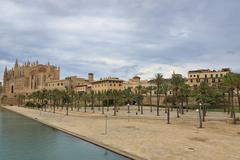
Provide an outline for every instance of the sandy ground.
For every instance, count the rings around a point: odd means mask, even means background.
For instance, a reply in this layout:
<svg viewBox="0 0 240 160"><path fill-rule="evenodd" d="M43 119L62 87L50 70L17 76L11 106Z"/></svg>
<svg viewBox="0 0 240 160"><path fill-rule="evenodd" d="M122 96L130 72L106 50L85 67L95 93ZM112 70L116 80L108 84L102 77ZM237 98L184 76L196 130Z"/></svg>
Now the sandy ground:
<svg viewBox="0 0 240 160"><path fill-rule="evenodd" d="M144 110L144 115L136 115L137 109L132 107L130 115L127 113L126 108L119 111L117 116L113 117L112 108L107 114L107 135L105 132L106 116L103 116L100 111L96 108L94 113L88 109L87 113L83 113L83 107L79 112L70 110L69 116L65 116L65 110L57 110L57 113L46 112L13 106L4 106L6 108L40 120L49 124L55 125L93 140L143 158L151 160L240 160L240 125L235 125L231 124L231 120L227 114L223 113L209 112L207 115L206 120L203 124L204 128L200 129L198 126L197 112L193 111L190 111L181 116L181 118L176 118L176 111L171 111L171 124L166 124L166 115L162 109L159 117L156 116L156 110L152 114L147 107Z"/></svg>

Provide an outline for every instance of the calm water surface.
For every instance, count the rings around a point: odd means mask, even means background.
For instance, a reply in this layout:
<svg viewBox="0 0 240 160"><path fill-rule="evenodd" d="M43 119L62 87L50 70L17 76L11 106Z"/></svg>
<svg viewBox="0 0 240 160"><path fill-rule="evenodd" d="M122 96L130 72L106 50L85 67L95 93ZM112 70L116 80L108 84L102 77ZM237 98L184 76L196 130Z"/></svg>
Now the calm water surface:
<svg viewBox="0 0 240 160"><path fill-rule="evenodd" d="M120 155L114 153L110 151L99 147L57 130L44 125L40 123L15 113L7 110L0 107L0 160L126 160L128 159Z"/></svg>

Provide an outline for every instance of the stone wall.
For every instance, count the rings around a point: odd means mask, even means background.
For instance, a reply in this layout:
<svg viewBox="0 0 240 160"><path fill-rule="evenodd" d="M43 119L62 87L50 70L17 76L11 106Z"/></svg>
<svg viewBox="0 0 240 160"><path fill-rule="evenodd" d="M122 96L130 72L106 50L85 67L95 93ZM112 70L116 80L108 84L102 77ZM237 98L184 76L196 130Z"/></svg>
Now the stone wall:
<svg viewBox="0 0 240 160"><path fill-rule="evenodd" d="M17 102L17 98L13 96L0 95L0 104L5 105L12 105L10 106L14 105L17 105L18 103Z"/></svg>

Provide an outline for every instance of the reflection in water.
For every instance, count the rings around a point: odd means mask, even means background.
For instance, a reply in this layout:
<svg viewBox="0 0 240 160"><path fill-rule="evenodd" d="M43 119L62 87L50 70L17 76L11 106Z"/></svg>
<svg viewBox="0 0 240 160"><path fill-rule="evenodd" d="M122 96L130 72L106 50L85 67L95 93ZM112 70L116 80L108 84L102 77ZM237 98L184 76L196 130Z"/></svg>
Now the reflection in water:
<svg viewBox="0 0 240 160"><path fill-rule="evenodd" d="M0 159L3 160L126 160L127 158L97 146L84 141L72 136L46 126L40 123L17 114L4 109L0 109Z"/></svg>

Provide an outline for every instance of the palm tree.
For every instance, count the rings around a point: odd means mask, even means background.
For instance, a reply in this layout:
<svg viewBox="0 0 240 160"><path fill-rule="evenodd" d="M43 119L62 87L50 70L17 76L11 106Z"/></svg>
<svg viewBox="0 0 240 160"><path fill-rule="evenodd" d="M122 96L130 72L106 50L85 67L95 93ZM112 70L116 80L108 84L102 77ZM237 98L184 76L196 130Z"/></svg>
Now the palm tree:
<svg viewBox="0 0 240 160"><path fill-rule="evenodd" d="M21 105L25 104L25 95L23 94L19 94L18 96L17 94L18 106L23 106Z"/></svg>
<svg viewBox="0 0 240 160"><path fill-rule="evenodd" d="M107 111L109 111L110 100L112 99L113 95L111 90L107 90L109 91L106 91L107 103Z"/></svg>
<svg viewBox="0 0 240 160"><path fill-rule="evenodd" d="M164 95L164 102L166 106L165 105L166 109L165 107L165 113L167 113L167 121L169 125L170 123L170 110L167 100L167 92L169 91L170 87L169 83L167 82L169 81L164 80L162 84L161 82L161 91Z"/></svg>
<svg viewBox="0 0 240 160"><path fill-rule="evenodd" d="M61 94L60 96L60 91L58 89L54 89L51 93L52 94L53 108L53 113L55 113L55 109L57 104L57 102L60 98Z"/></svg>
<svg viewBox="0 0 240 160"><path fill-rule="evenodd" d="M238 81L238 76L236 74L232 73L228 73L224 78L223 83L226 87L227 85L227 88L229 96L229 103L231 106L231 118L233 118L234 122L235 124L236 122L235 116L234 103L234 92L235 88L237 88L236 82Z"/></svg>
<svg viewBox="0 0 240 160"><path fill-rule="evenodd" d="M77 111L80 111L80 102L82 97L83 99L83 92L78 92L76 93L77 101Z"/></svg>
<svg viewBox="0 0 240 160"><path fill-rule="evenodd" d="M152 112L152 91L155 89L154 86L151 85L147 87L147 91L149 92L149 100L150 102L149 101L150 107L150 112Z"/></svg>
<svg viewBox="0 0 240 160"><path fill-rule="evenodd" d="M175 106L177 102L177 98L180 87L184 84L184 80L181 74L174 74L176 73L172 74L171 83L171 85L173 93L173 106ZM177 107L177 116L179 119L179 107Z"/></svg>
<svg viewBox="0 0 240 160"><path fill-rule="evenodd" d="M84 102L84 112L86 112L87 107L87 103L89 99L89 94L86 92L84 92L82 96L82 98Z"/></svg>
<svg viewBox="0 0 240 160"><path fill-rule="evenodd" d="M181 113L184 114L183 104L185 100L186 103L186 106L188 106L188 98L190 94L191 90L190 86L186 84L182 84L180 87L179 92L178 98L179 97L181 101Z"/></svg>
<svg viewBox="0 0 240 160"><path fill-rule="evenodd" d="M103 98L103 94L100 92L97 93L98 107L98 111L100 111L102 98Z"/></svg>
<svg viewBox="0 0 240 160"><path fill-rule="evenodd" d="M71 106L71 111L73 111L74 99L75 99L74 95L75 97L75 93L73 89L69 89L67 90L69 95L70 95L70 100L71 104L70 102Z"/></svg>
<svg viewBox="0 0 240 160"><path fill-rule="evenodd" d="M63 98L62 96L63 101L63 105L66 105L66 114L68 117L68 113L69 105L71 102L71 97L69 95L68 91L63 91L63 96L62 94Z"/></svg>
<svg viewBox="0 0 240 160"><path fill-rule="evenodd" d="M240 93L239 95L240 87L240 74L236 74L235 72L235 84L237 96L238 102L239 113L240 111Z"/></svg>
<svg viewBox="0 0 240 160"><path fill-rule="evenodd" d="M91 102L91 109L94 113L95 112L94 107L95 98L95 94L94 91L92 91L90 92Z"/></svg>
<svg viewBox="0 0 240 160"><path fill-rule="evenodd" d="M45 89L44 89L40 92L38 92L41 102L41 106L44 106L45 113L46 112L47 102L47 100L46 100L48 96L48 91Z"/></svg>
<svg viewBox="0 0 240 160"><path fill-rule="evenodd" d="M117 104L119 93L119 92L120 91L114 90L110 93L112 93L114 108L114 116L116 116L117 108Z"/></svg>
<svg viewBox="0 0 240 160"><path fill-rule="evenodd" d="M126 103L127 101L127 105L128 109L127 107L128 111L126 112L130 113L130 104L133 97L132 92L130 88L126 88L128 89L123 90L123 97L125 101Z"/></svg>
<svg viewBox="0 0 240 160"><path fill-rule="evenodd" d="M194 95L196 99L197 103L198 101L200 105L199 106L199 118L201 122L202 120L205 121L206 110L205 106L208 101L209 103L210 88L207 82L205 81L204 81L200 83L200 87L199 85L195 90L195 95ZM201 106L202 105L204 106L203 111L203 119L202 119L200 114L202 109Z"/></svg>
<svg viewBox="0 0 240 160"><path fill-rule="evenodd" d="M138 106L138 111L140 111L140 106L142 106L141 101L142 90L142 86L140 85L136 87L136 94L135 98ZM141 115L143 111L142 110L141 108Z"/></svg>
<svg viewBox="0 0 240 160"><path fill-rule="evenodd" d="M156 86L157 101L157 116L159 116L159 109L160 105L159 107L160 100L160 97L161 85L163 82L164 81L163 76L163 75L159 73L157 74L156 74L154 79L153 80L153 81Z"/></svg>

